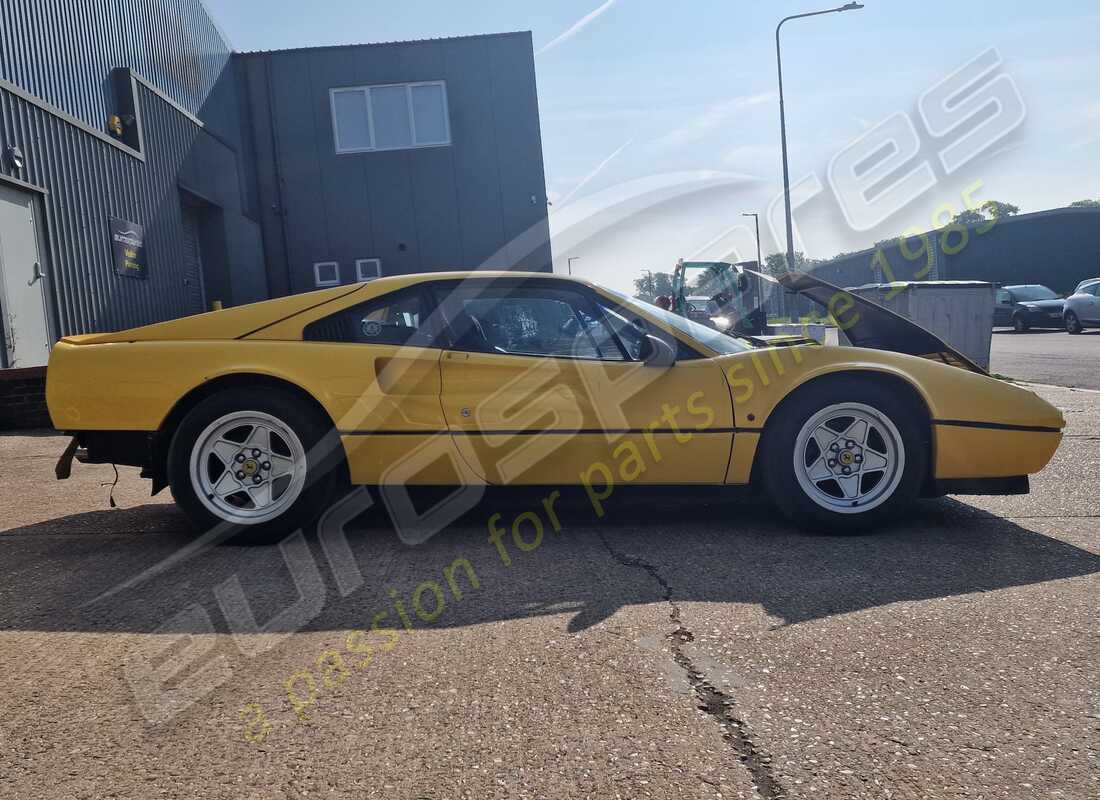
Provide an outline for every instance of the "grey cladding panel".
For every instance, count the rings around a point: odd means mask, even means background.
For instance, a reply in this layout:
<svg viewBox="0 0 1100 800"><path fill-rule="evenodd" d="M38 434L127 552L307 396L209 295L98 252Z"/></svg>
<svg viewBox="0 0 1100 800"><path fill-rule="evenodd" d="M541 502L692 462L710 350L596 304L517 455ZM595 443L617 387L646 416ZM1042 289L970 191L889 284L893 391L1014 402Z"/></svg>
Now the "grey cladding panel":
<svg viewBox="0 0 1100 800"><path fill-rule="evenodd" d="M462 40L447 43L446 50L454 177L458 190L459 215L461 220L462 252L466 267L482 266L506 241L501 207L500 174L497 156L496 135L487 44L484 40Z"/></svg>

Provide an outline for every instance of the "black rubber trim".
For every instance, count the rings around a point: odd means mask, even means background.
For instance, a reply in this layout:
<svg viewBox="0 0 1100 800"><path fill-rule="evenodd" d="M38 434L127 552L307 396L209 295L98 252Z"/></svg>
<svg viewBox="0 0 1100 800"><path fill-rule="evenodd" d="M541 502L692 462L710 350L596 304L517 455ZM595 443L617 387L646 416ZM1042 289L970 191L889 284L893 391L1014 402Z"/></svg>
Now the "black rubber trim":
<svg viewBox="0 0 1100 800"><path fill-rule="evenodd" d="M618 435L651 433L656 434L674 434L678 432L694 434L711 434L762 433L760 428L716 428L704 430L686 429L640 429L611 429L531 430L436 430L414 431L340 431L341 436L400 436L449 434L459 436L478 436L505 435L526 436L549 435L600 435L609 434Z"/></svg>
<svg viewBox="0 0 1100 800"><path fill-rule="evenodd" d="M345 298L363 288L362 284L353 287L349 287L349 291L332 298L325 300L311 306L296 311L281 318L265 324L253 330L236 337L237 340L242 340L270 327L277 325L292 318L308 312L325 305Z"/></svg>
<svg viewBox="0 0 1100 800"><path fill-rule="evenodd" d="M1042 426L1030 426L999 423L950 420L933 420L933 424L942 426L957 427L966 427L980 429L1047 433L1062 433L1062 428Z"/></svg>
<svg viewBox="0 0 1100 800"><path fill-rule="evenodd" d="M1025 495L1030 493L1030 483L1028 475L998 478L948 479L934 481L936 486L941 494L976 496L1000 496Z"/></svg>

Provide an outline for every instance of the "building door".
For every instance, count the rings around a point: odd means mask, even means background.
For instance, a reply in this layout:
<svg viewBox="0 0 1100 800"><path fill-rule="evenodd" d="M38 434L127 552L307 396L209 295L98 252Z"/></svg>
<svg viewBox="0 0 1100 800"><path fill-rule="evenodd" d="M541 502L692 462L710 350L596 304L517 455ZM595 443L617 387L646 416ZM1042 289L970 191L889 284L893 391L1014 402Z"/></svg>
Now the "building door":
<svg viewBox="0 0 1100 800"><path fill-rule="evenodd" d="M16 368L43 366L47 363L52 339L48 328L45 297L45 247L41 226L36 218L36 198L31 194L0 183L0 308L3 314L2 327L4 338L4 366Z"/></svg>
<svg viewBox="0 0 1100 800"><path fill-rule="evenodd" d="M203 281L203 269L200 239L201 225L201 209L197 206L184 202L182 206L183 218L183 272L188 313L200 313L207 310Z"/></svg>

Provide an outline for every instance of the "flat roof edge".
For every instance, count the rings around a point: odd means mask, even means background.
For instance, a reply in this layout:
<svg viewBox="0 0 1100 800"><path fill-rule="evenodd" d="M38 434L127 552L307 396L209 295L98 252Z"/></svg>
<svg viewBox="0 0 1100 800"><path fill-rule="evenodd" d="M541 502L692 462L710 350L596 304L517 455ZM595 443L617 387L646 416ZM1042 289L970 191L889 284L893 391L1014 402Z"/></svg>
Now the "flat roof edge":
<svg viewBox="0 0 1100 800"><path fill-rule="evenodd" d="M324 45L265 50L241 51L234 52L234 56L249 57L309 52L363 48L402 46L420 44L432 44L471 40L501 38L524 37L532 38L532 31L511 31L502 32L403 40Z"/></svg>

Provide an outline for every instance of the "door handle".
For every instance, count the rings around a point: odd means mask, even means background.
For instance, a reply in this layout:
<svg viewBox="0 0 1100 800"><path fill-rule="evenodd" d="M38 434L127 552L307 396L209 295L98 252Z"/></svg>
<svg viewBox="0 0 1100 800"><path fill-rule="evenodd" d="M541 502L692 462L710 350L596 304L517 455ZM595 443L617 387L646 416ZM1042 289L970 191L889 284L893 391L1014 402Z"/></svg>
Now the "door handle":
<svg viewBox="0 0 1100 800"><path fill-rule="evenodd" d="M464 361L469 360L469 354L467 353L455 351L448 351L445 356L447 360L454 361Z"/></svg>
<svg viewBox="0 0 1100 800"><path fill-rule="evenodd" d="M45 277L38 262L35 262L33 266L32 279L27 282L27 286L32 286Z"/></svg>

